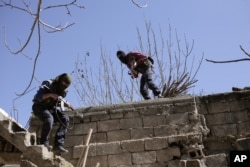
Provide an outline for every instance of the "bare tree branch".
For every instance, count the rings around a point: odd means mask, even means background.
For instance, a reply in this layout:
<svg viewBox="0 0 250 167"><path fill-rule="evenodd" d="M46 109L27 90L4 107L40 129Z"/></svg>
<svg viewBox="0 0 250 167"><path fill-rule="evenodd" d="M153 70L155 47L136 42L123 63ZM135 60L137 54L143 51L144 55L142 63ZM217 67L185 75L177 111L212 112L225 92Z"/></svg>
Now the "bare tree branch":
<svg viewBox="0 0 250 167"><path fill-rule="evenodd" d="M35 75L35 70L37 61L40 54L41 46L41 36L40 25L53 31L49 31L45 29L46 32L59 32L64 30L74 25L76 23L66 24L64 26L58 25L60 26L53 26L46 23L41 20L40 16L40 12L45 10L50 9L65 7L67 10L67 14L71 14L70 13L69 7L72 6L79 8L84 8L84 6L81 6L77 4L77 0L74 0L68 3L63 4L59 4L51 6L48 6L42 9L42 2L44 1L40 0L38 1L36 10L35 15L32 11L29 4L24 1L22 1L25 7L25 8L19 7L21 6L14 5L12 1L2 0L1 1L2 5L0 5L0 7L10 7L11 9L15 9L23 11L28 14L31 15L34 20L30 29L31 30L27 37L27 38L23 44L19 41L20 45L20 48L15 51L8 45L6 34L6 30L4 28L4 39L6 48L8 49L10 53L17 55L18 54L25 55L24 51L30 43L31 39L34 34L35 28L37 25L37 29L38 43L37 41L38 46L35 57L31 79L27 87L23 93L17 94L15 95L21 96L25 94L28 90L31 84L32 84L33 78Z"/></svg>
<svg viewBox="0 0 250 167"><path fill-rule="evenodd" d="M240 44L240 48L243 52L245 54L250 57L250 54L244 50L244 49Z"/></svg>
<svg viewBox="0 0 250 167"><path fill-rule="evenodd" d="M141 8L145 8L149 5L146 3L143 5L138 4L135 0L131 0L133 4L134 4L138 7Z"/></svg>
<svg viewBox="0 0 250 167"><path fill-rule="evenodd" d="M232 63L244 61L250 61L250 58L242 58L242 59L228 60L222 61L218 61L207 59L206 60L206 61L214 63ZM243 53L249 57L250 57L250 54L244 50L244 49L240 44L240 48L243 52Z"/></svg>
<svg viewBox="0 0 250 167"><path fill-rule="evenodd" d="M41 50L41 28L40 26L44 27L44 30L49 33L52 32L60 32L74 25L74 23L66 24L64 26L58 25L60 26L53 26L46 23L41 20L40 15L41 11L48 10L46 9L51 9L63 7L67 9L67 14L71 15L69 7L71 6L79 8L84 8L84 7L77 4L77 0L73 0L70 2L66 4L60 4L52 6L48 6L42 9L42 4L43 0L38 0L36 8L35 13L32 12L31 3L26 3L26 1L22 0L24 7L19 6L15 5L16 1L6 0L1 0L0 3L0 8L3 7L8 7L12 9L19 10L25 13L27 13L32 17L33 21L31 27L26 39L23 44L18 38L18 40L20 44L20 47L16 50L14 51L9 45L7 41L6 32L5 27L4 30L4 42L5 46L9 51L12 54L16 55L18 54L23 55L31 60L31 56L27 56L24 52L25 50L31 42L32 37L36 34L38 38L37 43L37 47L35 55L35 59L34 59L32 72L30 80L27 86L23 92L21 93L17 93L15 94L19 97L23 96L28 93L31 85L35 77L36 66ZM16 99L13 102L13 112L16 112L17 110L14 103L18 98L14 98ZM18 120L18 118L15 119ZM49 29L50 31L47 30ZM15 113L14 116L16 115Z"/></svg>
<svg viewBox="0 0 250 167"><path fill-rule="evenodd" d="M250 58L242 58L244 59L239 59L224 61L217 61L206 59L206 61L214 63L231 63L243 61L249 61L250 59Z"/></svg>

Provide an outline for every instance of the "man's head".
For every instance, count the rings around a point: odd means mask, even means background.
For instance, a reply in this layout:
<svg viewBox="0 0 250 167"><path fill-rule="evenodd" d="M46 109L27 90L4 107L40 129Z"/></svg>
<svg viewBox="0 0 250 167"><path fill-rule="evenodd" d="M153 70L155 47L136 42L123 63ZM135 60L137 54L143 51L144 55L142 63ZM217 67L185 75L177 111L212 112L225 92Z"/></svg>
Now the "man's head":
<svg viewBox="0 0 250 167"><path fill-rule="evenodd" d="M124 51L120 50L118 50L116 54L119 59L121 62L126 64L126 55Z"/></svg>
<svg viewBox="0 0 250 167"><path fill-rule="evenodd" d="M72 80L71 76L69 74L65 73L64 73L60 75L58 79L59 86L61 90L63 90L67 89L70 84L71 84Z"/></svg>
<svg viewBox="0 0 250 167"><path fill-rule="evenodd" d="M118 50L116 54L118 58L125 57L126 55L124 51L120 50Z"/></svg>

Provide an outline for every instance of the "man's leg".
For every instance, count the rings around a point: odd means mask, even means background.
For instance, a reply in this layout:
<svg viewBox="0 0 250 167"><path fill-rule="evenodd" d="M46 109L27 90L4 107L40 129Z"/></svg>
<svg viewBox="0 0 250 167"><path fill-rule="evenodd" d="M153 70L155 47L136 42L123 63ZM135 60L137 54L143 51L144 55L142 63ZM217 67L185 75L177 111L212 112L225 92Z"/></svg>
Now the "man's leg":
<svg viewBox="0 0 250 167"><path fill-rule="evenodd" d="M140 92L144 99L146 100L151 99L149 95L148 86L146 82L146 78L145 78L144 74L142 74L140 82Z"/></svg>
<svg viewBox="0 0 250 167"><path fill-rule="evenodd" d="M46 110L38 112L36 116L43 122L42 126L41 135L40 144L42 144L47 147L49 147L49 136L50 132L52 129L54 120L52 115L50 111L49 110Z"/></svg>
<svg viewBox="0 0 250 167"><path fill-rule="evenodd" d="M65 138L67 131L67 129L69 125L69 117L63 113L61 112L57 112L55 116L55 117L60 124L60 125L56 132L55 136L54 147L55 145L55 150L62 152L69 152L63 147L64 145Z"/></svg>
<svg viewBox="0 0 250 167"><path fill-rule="evenodd" d="M151 68L148 68L145 73L145 80L148 86L148 88L152 90L154 95L156 96L160 95L161 92L157 85L154 83L153 78L153 72Z"/></svg>

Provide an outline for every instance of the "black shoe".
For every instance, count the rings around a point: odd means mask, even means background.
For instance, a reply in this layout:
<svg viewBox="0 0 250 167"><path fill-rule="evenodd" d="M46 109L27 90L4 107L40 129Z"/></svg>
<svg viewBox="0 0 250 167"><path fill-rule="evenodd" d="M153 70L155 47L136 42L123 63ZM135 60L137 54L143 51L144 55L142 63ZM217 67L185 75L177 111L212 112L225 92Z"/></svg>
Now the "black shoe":
<svg viewBox="0 0 250 167"><path fill-rule="evenodd" d="M237 87L232 87L232 91L242 91L242 89Z"/></svg>
<svg viewBox="0 0 250 167"><path fill-rule="evenodd" d="M67 150L62 146L55 146L53 150L56 152L67 153L69 151Z"/></svg>

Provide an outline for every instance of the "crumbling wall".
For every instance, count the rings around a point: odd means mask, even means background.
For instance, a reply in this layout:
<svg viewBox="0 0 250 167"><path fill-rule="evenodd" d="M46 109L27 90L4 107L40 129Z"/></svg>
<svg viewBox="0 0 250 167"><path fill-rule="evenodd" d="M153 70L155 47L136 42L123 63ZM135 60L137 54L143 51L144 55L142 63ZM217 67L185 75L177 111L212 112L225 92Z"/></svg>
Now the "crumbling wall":
<svg viewBox="0 0 250 167"><path fill-rule="evenodd" d="M204 115L206 119L206 125L211 131L208 137L204 139L203 138L204 142L206 154L227 153L231 150L240 150L242 146L245 150L249 150L250 148L247 144L249 142L244 143L240 141L248 140L250 132L250 122L249 118L250 110L250 91L238 91L240 92L224 93L218 94L199 97L199 113Z"/></svg>
<svg viewBox="0 0 250 167"><path fill-rule="evenodd" d="M142 167L146 166L169 167L188 167L192 166L203 167L222 167L228 166L228 162L227 157L230 150L244 148L247 144L248 131L250 123L249 119L250 93L248 90L243 92L233 92L196 97L192 97L168 98L131 103L127 103L116 105L82 108L77 110L83 117L77 116L73 116L71 111L67 113L71 115L71 127L68 131L66 139L65 146L70 152L62 156L73 164L76 165L80 157L89 129L93 129L90 143L90 147L86 166L90 167L94 166L98 163L104 167L122 166L125 167ZM40 122L34 117L32 117L30 131L36 131L39 139ZM53 137L58 125L55 125L50 139L53 144Z"/></svg>
<svg viewBox="0 0 250 167"><path fill-rule="evenodd" d="M164 166L169 165L176 166L183 155L189 157L187 150L190 146L194 145L198 146L202 144L202 135L206 134L204 130L206 128L201 122L201 115L197 113L194 101L195 97L183 97L181 98L152 100L133 103L128 103L117 105L84 108L77 111L83 113L83 117L76 116L71 118L72 127L68 130L65 147L70 150L68 154L63 155L65 159L70 160L72 164L76 164L80 157L89 129L93 129L90 143L90 147L87 162L87 166L95 166L98 161L103 166L111 167L123 165L127 166L140 165L153 165ZM39 126L33 117L31 124L31 129L36 129L39 135ZM53 140L54 133L57 128L56 126L51 134L51 144ZM201 154L198 156L204 156Z"/></svg>

